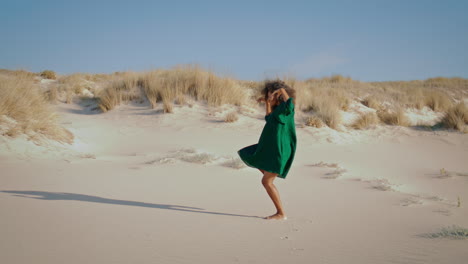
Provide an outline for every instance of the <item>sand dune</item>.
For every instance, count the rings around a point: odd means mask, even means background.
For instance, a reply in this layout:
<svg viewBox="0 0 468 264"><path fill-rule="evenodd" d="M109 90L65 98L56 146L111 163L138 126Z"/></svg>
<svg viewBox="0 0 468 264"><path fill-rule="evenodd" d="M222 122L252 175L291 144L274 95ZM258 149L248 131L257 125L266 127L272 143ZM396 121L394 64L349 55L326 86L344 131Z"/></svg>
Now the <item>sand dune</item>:
<svg viewBox="0 0 468 264"><path fill-rule="evenodd" d="M22 137L14 139L1 136L0 161L1 175L0 204L2 209L0 255L1 263L465 263L468 258L468 242L440 229L454 225L462 230L468 227L468 165L467 161L468 139L466 134L446 130L432 131L408 127L378 126L372 129L339 131L326 128L297 127L298 146L296 159L287 180L276 179L288 216L287 221L268 221L261 218L272 213L274 209L261 185L259 172L244 166L235 152L246 145L256 143L264 123L261 109L226 106L214 108L198 103L188 106L175 106L172 114L163 114L160 108L151 109L145 105L133 103L122 105L110 112L99 114L79 104L59 104L55 106L61 117L61 124L76 136L73 145L53 143L38 146ZM233 123L225 123L222 118L230 111L239 112L239 120Z"/></svg>

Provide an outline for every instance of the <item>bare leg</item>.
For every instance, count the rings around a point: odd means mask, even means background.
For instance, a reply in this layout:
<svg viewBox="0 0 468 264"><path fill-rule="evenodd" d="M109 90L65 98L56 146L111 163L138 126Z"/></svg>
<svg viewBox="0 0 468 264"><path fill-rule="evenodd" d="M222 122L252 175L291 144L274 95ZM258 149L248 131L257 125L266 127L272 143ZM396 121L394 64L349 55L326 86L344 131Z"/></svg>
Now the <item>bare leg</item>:
<svg viewBox="0 0 468 264"><path fill-rule="evenodd" d="M262 179L262 183L266 190L269 196L273 202L275 206L277 211L276 214L275 214L271 216L265 218L267 219L286 219L286 216L284 211L282 205L280 198L279 193L276 187L273 183L274 179L276 178L277 174L272 173L265 171Z"/></svg>

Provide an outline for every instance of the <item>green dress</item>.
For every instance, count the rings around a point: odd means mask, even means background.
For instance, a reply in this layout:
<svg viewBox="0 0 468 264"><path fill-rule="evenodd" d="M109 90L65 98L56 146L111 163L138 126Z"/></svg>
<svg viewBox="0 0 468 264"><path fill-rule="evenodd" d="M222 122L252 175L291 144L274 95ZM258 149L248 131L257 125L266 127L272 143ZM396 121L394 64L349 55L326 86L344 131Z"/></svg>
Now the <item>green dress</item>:
<svg viewBox="0 0 468 264"><path fill-rule="evenodd" d="M288 173L294 158L296 147L296 137L294 117L294 109L293 98L290 97L286 102L283 102L272 111L269 115L265 116L266 123L261 134L258 144L251 145L241 149L238 152L239 156L248 166L260 169L266 171L278 174L277 176L284 179Z"/></svg>

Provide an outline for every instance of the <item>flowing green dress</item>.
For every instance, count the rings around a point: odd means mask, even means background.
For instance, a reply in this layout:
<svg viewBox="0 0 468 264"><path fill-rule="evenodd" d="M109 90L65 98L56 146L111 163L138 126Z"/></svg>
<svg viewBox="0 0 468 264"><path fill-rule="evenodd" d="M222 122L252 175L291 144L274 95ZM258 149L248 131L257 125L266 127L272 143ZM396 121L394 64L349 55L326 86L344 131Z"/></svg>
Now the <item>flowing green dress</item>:
<svg viewBox="0 0 468 264"><path fill-rule="evenodd" d="M294 109L293 98L290 97L286 102L283 102L272 111L269 115L265 116L266 123L261 134L258 144L251 145L241 149L238 152L239 156L248 166L270 172L278 174L277 176L284 179L288 173L294 158L296 147L296 135L294 117Z"/></svg>

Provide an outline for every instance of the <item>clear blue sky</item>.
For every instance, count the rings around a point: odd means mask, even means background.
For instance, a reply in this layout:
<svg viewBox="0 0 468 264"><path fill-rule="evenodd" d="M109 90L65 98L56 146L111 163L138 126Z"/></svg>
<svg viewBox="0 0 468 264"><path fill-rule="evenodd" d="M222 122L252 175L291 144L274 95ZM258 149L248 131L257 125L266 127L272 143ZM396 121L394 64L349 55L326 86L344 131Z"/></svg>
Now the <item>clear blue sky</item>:
<svg viewBox="0 0 468 264"><path fill-rule="evenodd" d="M395 0L353 1L183 1L96 1L78 0L70 1L2 0L0 11L0 68L15 69L21 68L36 72L47 69L63 74L75 72L106 73L129 70L141 71L156 68L169 68L177 64L197 63L207 68L242 79L260 80L264 78L287 74L302 78L327 76L333 74L340 74L365 81L403 80L418 79L439 76L468 78L468 1Z"/></svg>

